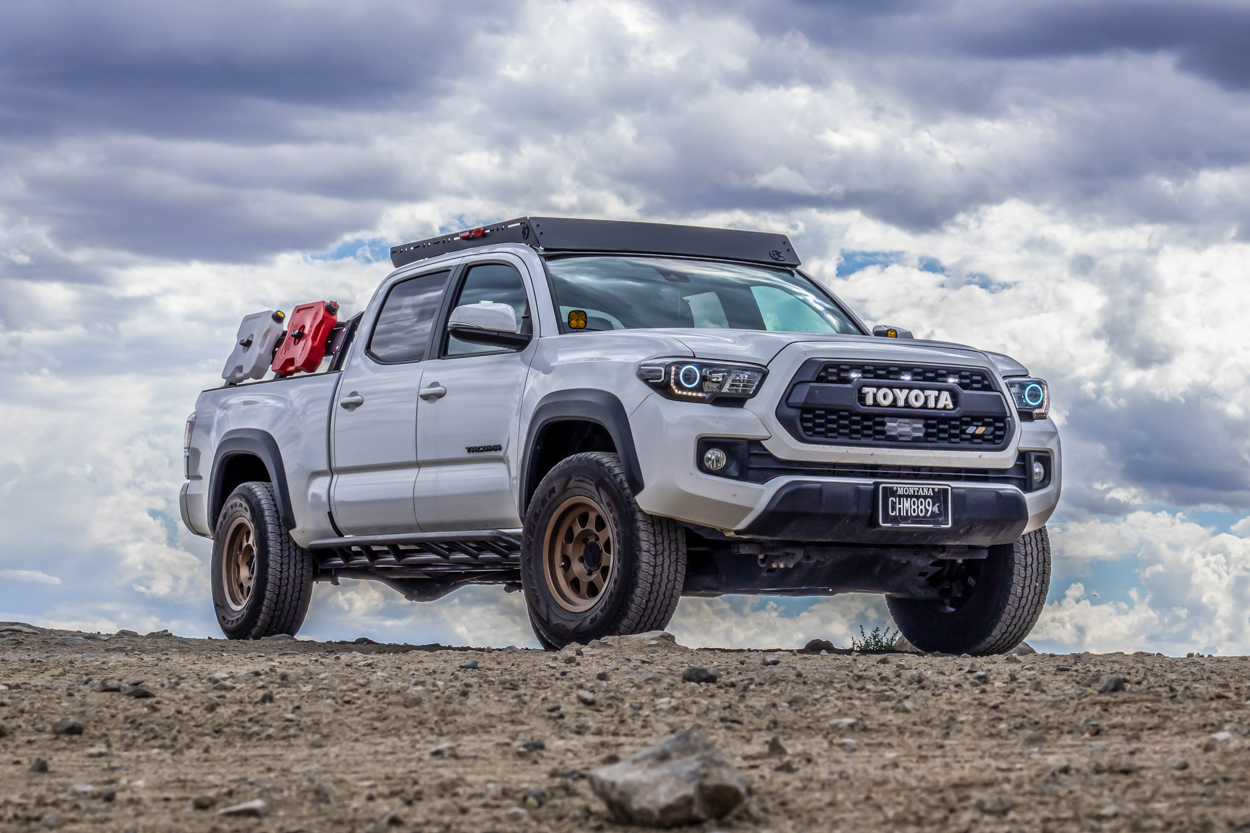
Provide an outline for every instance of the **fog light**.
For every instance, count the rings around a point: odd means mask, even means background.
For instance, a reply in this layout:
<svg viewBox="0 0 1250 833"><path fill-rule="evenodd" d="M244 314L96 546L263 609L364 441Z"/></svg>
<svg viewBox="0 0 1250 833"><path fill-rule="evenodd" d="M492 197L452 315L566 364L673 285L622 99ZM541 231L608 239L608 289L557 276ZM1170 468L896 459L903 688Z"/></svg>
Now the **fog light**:
<svg viewBox="0 0 1250 833"><path fill-rule="evenodd" d="M703 463L706 468L711 471L719 471L724 468L727 462L727 457L724 451L719 448L710 448L705 453L703 457Z"/></svg>
<svg viewBox="0 0 1250 833"><path fill-rule="evenodd" d="M1040 483L1044 481L1046 472L1044 466L1041 462L1035 461L1032 467L1032 475L1035 483Z"/></svg>

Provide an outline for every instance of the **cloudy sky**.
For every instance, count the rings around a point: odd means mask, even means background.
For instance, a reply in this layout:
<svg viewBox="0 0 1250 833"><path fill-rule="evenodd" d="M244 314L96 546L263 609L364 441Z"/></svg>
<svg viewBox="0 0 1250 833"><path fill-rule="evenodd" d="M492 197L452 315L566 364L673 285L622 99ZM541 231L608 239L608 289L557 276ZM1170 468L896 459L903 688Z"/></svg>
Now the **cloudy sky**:
<svg viewBox="0 0 1250 833"><path fill-rule="evenodd" d="M1045 2L608 2L357 3L225 1L195 5L120 0L107 4L12 0L0 7L0 517L0 618L101 630L169 628L190 635L218 635L207 588L208 542L189 535L178 521L182 426L199 390L214 385L243 314L333 296L354 314L389 270L389 244L528 213L725 225L788 232L808 268L870 321L1008 353L1048 380L1065 445L1065 497L1050 527L1056 555L1050 603L1030 641L1049 650L1250 652L1250 352L1245 335L1250 297L1250 11L1244 3ZM518 596L480 587L419 606L376 584L318 588L305 634L321 637L534 645ZM683 600L672 627L687 644L796 646L816 635L845 644L858 627L889 624L883 603L872 597L788 600Z"/></svg>

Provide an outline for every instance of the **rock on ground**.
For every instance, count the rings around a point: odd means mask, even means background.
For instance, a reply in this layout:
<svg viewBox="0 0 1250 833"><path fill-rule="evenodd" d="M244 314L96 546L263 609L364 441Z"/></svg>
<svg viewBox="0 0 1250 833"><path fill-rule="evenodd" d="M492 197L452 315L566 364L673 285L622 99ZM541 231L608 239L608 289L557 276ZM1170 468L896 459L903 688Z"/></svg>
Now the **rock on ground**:
<svg viewBox="0 0 1250 833"><path fill-rule="evenodd" d="M263 799L256 799L223 808L219 811L219 815L241 817L258 817L264 815L267 809L267 802Z"/></svg>
<svg viewBox="0 0 1250 833"><path fill-rule="evenodd" d="M654 827L670 827L723 818L739 806L746 799L746 786L741 776L726 755L701 733L690 730L670 736L619 763L591 772L589 778L591 787L619 820Z"/></svg>
<svg viewBox="0 0 1250 833"><path fill-rule="evenodd" d="M84 731L84 724L80 721L68 718L63 718L52 725L52 732L57 735L81 735Z"/></svg>

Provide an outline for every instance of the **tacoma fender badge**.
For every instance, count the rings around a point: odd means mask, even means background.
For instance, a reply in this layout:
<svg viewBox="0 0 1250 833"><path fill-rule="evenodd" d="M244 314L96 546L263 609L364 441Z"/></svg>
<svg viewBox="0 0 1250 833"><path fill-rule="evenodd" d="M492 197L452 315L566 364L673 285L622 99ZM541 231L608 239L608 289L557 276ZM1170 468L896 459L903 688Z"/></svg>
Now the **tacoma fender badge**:
<svg viewBox="0 0 1250 833"><path fill-rule="evenodd" d="M471 454L480 453L498 452L502 450L502 446L498 444L491 445L471 446L466 447L466 452Z"/></svg>

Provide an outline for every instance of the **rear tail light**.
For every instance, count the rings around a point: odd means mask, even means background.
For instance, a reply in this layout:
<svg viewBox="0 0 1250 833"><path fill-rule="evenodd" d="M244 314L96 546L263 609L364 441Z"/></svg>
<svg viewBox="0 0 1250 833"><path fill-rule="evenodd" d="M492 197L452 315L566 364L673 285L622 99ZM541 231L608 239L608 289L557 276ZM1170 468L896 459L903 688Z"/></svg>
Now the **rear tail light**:
<svg viewBox="0 0 1250 833"><path fill-rule="evenodd" d="M190 465L190 452L192 436L196 418L194 413L186 420L184 439L184 477L189 480L191 476Z"/></svg>

